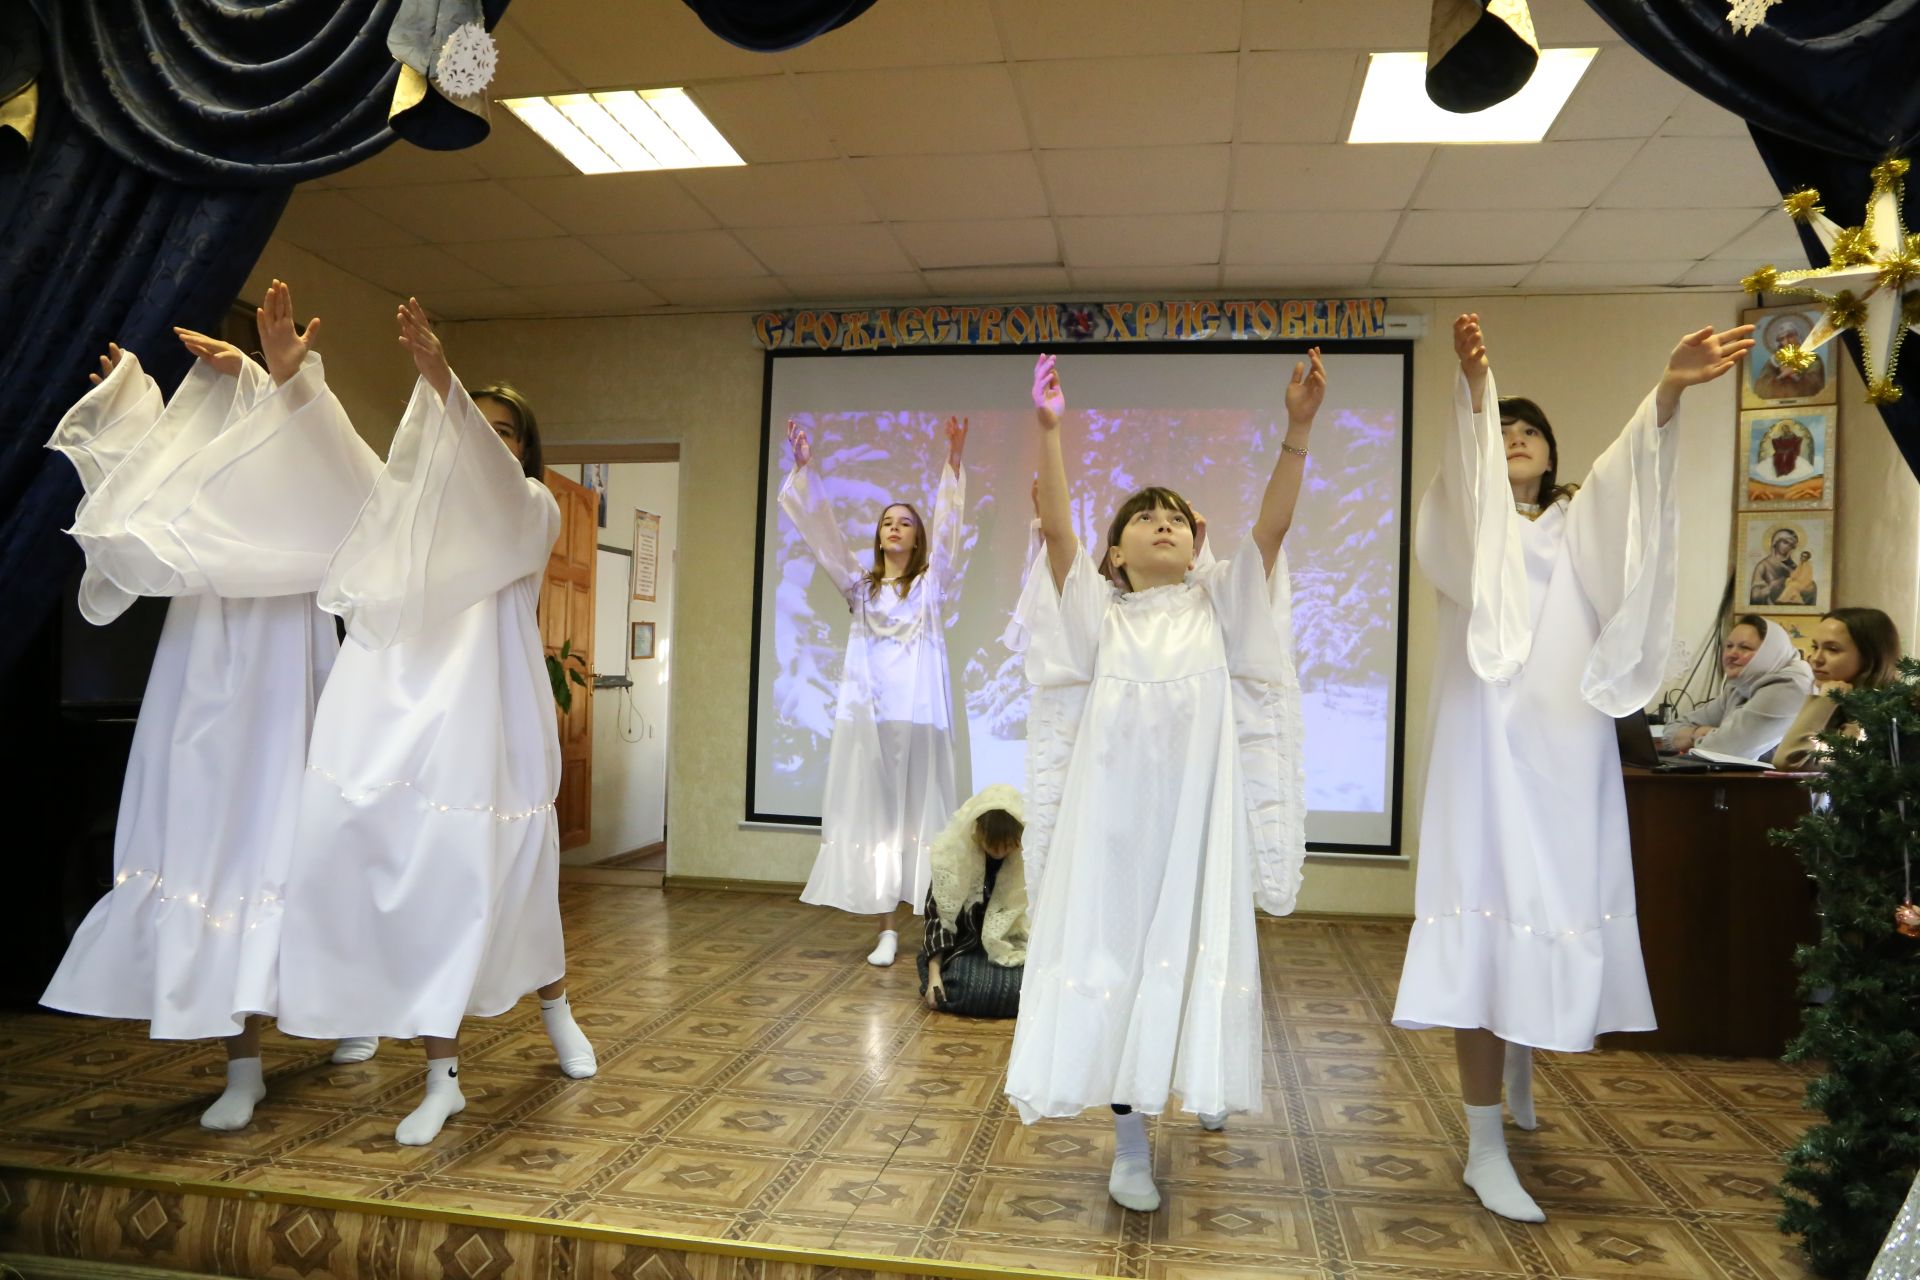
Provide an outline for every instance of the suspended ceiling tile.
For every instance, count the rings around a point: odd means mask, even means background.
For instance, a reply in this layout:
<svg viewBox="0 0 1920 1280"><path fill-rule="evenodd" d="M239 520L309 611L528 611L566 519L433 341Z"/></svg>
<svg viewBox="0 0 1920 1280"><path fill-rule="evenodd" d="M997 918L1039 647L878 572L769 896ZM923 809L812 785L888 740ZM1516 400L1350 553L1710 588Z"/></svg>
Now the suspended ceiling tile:
<svg viewBox="0 0 1920 1280"><path fill-rule="evenodd" d="M574 166L507 110L495 106L491 113L491 129L486 140L459 154L468 159L486 175L495 178L582 177Z"/></svg>
<svg viewBox="0 0 1920 1280"><path fill-rule="evenodd" d="M430 151L403 141L396 141L371 157L328 177L329 186L340 188L387 187L482 180L487 176L467 151Z"/></svg>
<svg viewBox="0 0 1920 1280"><path fill-rule="evenodd" d="M1219 261L1221 240L1221 217L1217 214L1168 214L1112 217L1070 217L1058 219L1068 266L1073 267L1156 267L1210 264Z"/></svg>
<svg viewBox="0 0 1920 1280"><path fill-rule="evenodd" d="M1004 55L988 0L940 0L936 3L890 2L877 4L850 23L776 56L781 65L795 71L822 71L1002 61Z"/></svg>
<svg viewBox="0 0 1920 1280"><path fill-rule="evenodd" d="M792 302L793 295L782 280L771 275L745 279L660 279L647 282L649 288L671 304L685 306L735 306L780 307Z"/></svg>
<svg viewBox="0 0 1920 1280"><path fill-rule="evenodd" d="M502 185L575 236L700 229L716 226L714 218L687 194L672 176L662 173L579 175L506 180Z"/></svg>
<svg viewBox="0 0 1920 1280"><path fill-rule="evenodd" d="M1756 264L1745 264L1735 260L1708 260L1694 264L1679 278L1678 283L1687 286L1738 287L1741 280Z"/></svg>
<svg viewBox="0 0 1920 1280"><path fill-rule="evenodd" d="M556 64L586 88L601 89L685 85L693 81L767 74L779 70L771 56L736 48L709 32L682 0L540 0L513 10L517 26Z"/></svg>
<svg viewBox="0 0 1920 1280"><path fill-rule="evenodd" d="M1067 270L1057 266L1024 266L939 269L922 272L935 297L999 296L1013 298L1038 296L1061 297L1070 287Z"/></svg>
<svg viewBox="0 0 1920 1280"><path fill-rule="evenodd" d="M1586 212L1547 256L1552 261L1661 261L1704 258L1754 222L1757 210L1646 210L1596 209Z"/></svg>
<svg viewBox="0 0 1920 1280"><path fill-rule="evenodd" d="M526 33L519 22L517 12L503 17L492 31L498 50L497 70L486 94L497 103L500 99L561 93L580 88L581 84L550 58ZM497 129L499 117L507 113L496 108L493 114ZM531 12L537 7L529 4L524 11Z"/></svg>
<svg viewBox="0 0 1920 1280"><path fill-rule="evenodd" d="M1011 218L1044 216L1049 212L1047 195L1031 152L1007 152L973 155L864 157L851 162L859 181L883 217L894 220L927 221L978 218Z"/></svg>
<svg viewBox="0 0 1920 1280"><path fill-rule="evenodd" d="M1710 258L1746 262L1748 271L1764 263L1786 269L1799 269L1809 265L1806 252L1793 221L1783 212L1777 208L1758 215L1753 224L1714 251Z"/></svg>
<svg viewBox="0 0 1920 1280"><path fill-rule="evenodd" d="M725 225L738 227L849 224L878 222L878 216L847 161L837 159L772 165L678 171L677 177L681 186Z"/></svg>
<svg viewBox="0 0 1920 1280"><path fill-rule="evenodd" d="M1196 143L1226 143L1233 138L1237 55L1225 53L1153 57L1111 58L1021 64L1014 70L1027 106L1036 145L1042 148L1109 147Z"/></svg>
<svg viewBox="0 0 1920 1280"><path fill-rule="evenodd" d="M1212 266L1184 267L1120 267L1076 268L1071 272L1074 288L1084 294L1140 292L1174 293L1211 293L1219 291L1219 268Z"/></svg>
<svg viewBox="0 0 1920 1280"><path fill-rule="evenodd" d="M444 244L486 240L525 239L566 234L563 228L495 180L418 186L368 188L357 191L355 199L381 215L432 242Z"/></svg>
<svg viewBox="0 0 1920 1280"><path fill-rule="evenodd" d="M1749 138L1656 137L1649 140L1598 200L1599 207L1648 209L1758 207L1777 202L1780 194Z"/></svg>
<svg viewBox="0 0 1920 1280"><path fill-rule="evenodd" d="M750 79L708 83L690 87L688 93L735 150L749 164L831 158L837 154L826 128L787 76L763 76Z"/></svg>
<svg viewBox="0 0 1920 1280"><path fill-rule="evenodd" d="M737 233L740 240L776 274L788 276L816 276L834 272L869 275L912 270L912 265L889 230L883 225L869 224L853 226L822 226L743 229Z"/></svg>
<svg viewBox="0 0 1920 1280"><path fill-rule="evenodd" d="M1550 140L1609 138L1646 138L1658 130L1688 93L1683 86L1633 50L1621 44L1602 47L1548 133Z"/></svg>
<svg viewBox="0 0 1920 1280"><path fill-rule="evenodd" d="M1620 36L1583 0L1529 0L1529 7L1537 36L1543 47L1558 47L1600 45L1619 42Z"/></svg>
<svg viewBox="0 0 1920 1280"><path fill-rule="evenodd" d="M1406 213L1384 260L1404 264L1495 264L1540 260L1581 216L1578 210L1542 210L1528 211L1480 210L1476 211L1418 211Z"/></svg>
<svg viewBox="0 0 1920 1280"><path fill-rule="evenodd" d="M1375 268L1374 262L1341 264L1297 264L1229 265L1223 269L1225 288L1255 292L1286 289L1324 288L1359 288L1369 284Z"/></svg>
<svg viewBox="0 0 1920 1280"><path fill-rule="evenodd" d="M1252 53L1241 55L1236 140L1243 142L1293 142L1332 143L1342 141L1351 103L1356 100L1365 56L1357 50Z"/></svg>
<svg viewBox="0 0 1920 1280"><path fill-rule="evenodd" d="M1430 0L1366 0L1362 3L1325 3L1321 0L1253 0L1245 6L1243 23L1246 48L1253 50L1360 49L1375 51L1410 51L1426 49L1432 5Z"/></svg>
<svg viewBox="0 0 1920 1280"><path fill-rule="evenodd" d="M1126 57L1131 55L1236 51L1240 48L1242 0L1187 0L1171 5L1162 0L1002 0L1001 12L1013 58L1020 61Z"/></svg>
<svg viewBox="0 0 1920 1280"><path fill-rule="evenodd" d="M858 302L884 303L922 299L929 295L928 286L916 272L896 272L873 274L796 275L785 277L785 282L801 305Z"/></svg>
<svg viewBox="0 0 1920 1280"><path fill-rule="evenodd" d="M335 190L315 190L304 186L297 188L273 231L275 236L325 257L330 250L416 243L421 238L353 200L349 194Z"/></svg>
<svg viewBox="0 0 1920 1280"><path fill-rule="evenodd" d="M492 288L498 283L484 273L460 261L438 245L422 245L372 247L337 250L328 255L328 261L400 298L415 296L429 303L435 293Z"/></svg>
<svg viewBox="0 0 1920 1280"><path fill-rule="evenodd" d="M1056 265L1061 261L1053 223L1046 218L1008 220L917 222L894 223L893 231L917 266L923 269L933 268Z"/></svg>
<svg viewBox="0 0 1920 1280"><path fill-rule="evenodd" d="M484 242L450 245L447 252L505 285L518 288L602 283L626 279L624 271L577 239L565 238Z"/></svg>
<svg viewBox="0 0 1920 1280"><path fill-rule="evenodd" d="M1055 213L1066 215L1099 215L1213 212L1224 208L1232 149L1224 144L1141 148L1124 147L1083 150L1052 150L1040 152L1040 164Z"/></svg>
<svg viewBox="0 0 1920 1280"><path fill-rule="evenodd" d="M1541 262L1523 280L1524 287L1568 291L1583 288L1658 287L1673 284L1694 265L1690 260L1669 260L1652 262Z"/></svg>
<svg viewBox="0 0 1920 1280"><path fill-rule="evenodd" d="M1746 124L1740 117L1694 92L1689 91L1684 94L1681 102L1659 131L1666 136L1750 137Z"/></svg>
<svg viewBox="0 0 1920 1280"><path fill-rule="evenodd" d="M1454 289L1513 288L1533 268L1533 263L1462 265L1415 265L1383 263L1375 270L1373 286L1384 288Z"/></svg>
<svg viewBox="0 0 1920 1280"><path fill-rule="evenodd" d="M1352 210L1397 210L1406 206L1437 148L1426 146L1374 145L1360 146L1337 144L1243 145L1235 149L1232 206L1236 210L1299 210L1337 207Z"/></svg>
<svg viewBox="0 0 1920 1280"><path fill-rule="evenodd" d="M1401 215L1393 212L1369 211L1299 211L1275 213L1233 213L1229 218L1226 262L1236 265L1255 264L1378 261L1392 235Z"/></svg>
<svg viewBox="0 0 1920 1280"><path fill-rule="evenodd" d="M840 150L846 155L937 154L1023 150L1030 144L1008 69L1003 63L972 66L814 73L797 76L802 93L813 106Z"/></svg>
<svg viewBox="0 0 1920 1280"><path fill-rule="evenodd" d="M727 277L738 278L765 275L765 267L728 231L695 231L588 237L585 243L638 280Z"/></svg>
<svg viewBox="0 0 1920 1280"><path fill-rule="evenodd" d="M1633 158L1643 142L1623 139L1565 141L1523 145L1437 146L1431 165L1412 203L1416 209L1583 209L1589 207Z"/></svg>
<svg viewBox="0 0 1920 1280"><path fill-rule="evenodd" d="M623 315L656 309L667 304L661 296L639 283L624 281L592 284L547 285L512 289L505 300L486 314L490 316L590 316Z"/></svg>

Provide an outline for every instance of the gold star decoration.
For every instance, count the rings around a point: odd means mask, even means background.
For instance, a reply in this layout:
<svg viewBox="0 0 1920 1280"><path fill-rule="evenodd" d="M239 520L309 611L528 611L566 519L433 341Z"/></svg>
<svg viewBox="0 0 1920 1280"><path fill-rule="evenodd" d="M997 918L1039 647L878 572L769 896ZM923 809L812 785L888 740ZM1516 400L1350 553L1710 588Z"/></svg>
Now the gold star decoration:
<svg viewBox="0 0 1920 1280"><path fill-rule="evenodd" d="M1742 280L1747 291L1813 298L1824 304L1824 312L1802 345L1773 352L1772 363L1784 370L1810 368L1817 350L1847 328L1860 333L1869 401L1881 405L1899 400L1901 392L1894 379L1901 345L1908 329L1920 330L1920 234L1907 233L1902 220L1902 194L1909 161L1893 157L1871 170L1872 187L1860 226L1843 227L1826 217L1818 192L1802 188L1781 201L1784 212L1812 229L1830 258L1826 267L1782 271L1766 265Z"/></svg>

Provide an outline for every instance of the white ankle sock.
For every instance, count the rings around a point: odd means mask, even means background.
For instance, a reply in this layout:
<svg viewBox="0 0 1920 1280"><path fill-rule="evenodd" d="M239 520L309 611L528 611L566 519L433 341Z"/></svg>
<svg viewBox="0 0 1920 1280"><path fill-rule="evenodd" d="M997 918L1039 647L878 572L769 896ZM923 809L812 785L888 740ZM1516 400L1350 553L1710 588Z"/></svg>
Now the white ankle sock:
<svg viewBox="0 0 1920 1280"><path fill-rule="evenodd" d="M1507 1153L1501 1106L1497 1103L1487 1106L1465 1105L1470 1144L1464 1179L1487 1209L1511 1220L1526 1222L1545 1222L1545 1215L1521 1185Z"/></svg>
<svg viewBox="0 0 1920 1280"><path fill-rule="evenodd" d="M1115 1156L1109 1180L1109 1195L1123 1207L1142 1212L1154 1212L1161 1204L1160 1195L1152 1177L1151 1156L1145 1129L1145 1117L1138 1113L1115 1116Z"/></svg>
<svg viewBox="0 0 1920 1280"><path fill-rule="evenodd" d="M1202 1128L1210 1132L1220 1132L1226 1128L1227 1118L1226 1112L1219 1113L1199 1113L1198 1118Z"/></svg>
<svg viewBox="0 0 1920 1280"><path fill-rule="evenodd" d="M595 1076L597 1069L597 1059L592 1045L573 1017L568 996L564 992L555 999L541 1001L542 1019L564 1075L577 1079Z"/></svg>
<svg viewBox="0 0 1920 1280"><path fill-rule="evenodd" d="M337 1040L329 1061L334 1064L353 1064L370 1060L378 1050L379 1037L345 1037Z"/></svg>
<svg viewBox="0 0 1920 1280"><path fill-rule="evenodd" d="M255 1105L267 1096L263 1080L263 1063L260 1057L228 1059L226 1085L222 1094L203 1114L200 1121L202 1126L211 1130L226 1131L237 1130L249 1125Z"/></svg>
<svg viewBox="0 0 1920 1280"><path fill-rule="evenodd" d="M867 958L868 963L880 967L893 965L897 954L898 936L895 930L888 929L881 932L876 946Z"/></svg>
<svg viewBox="0 0 1920 1280"><path fill-rule="evenodd" d="M1534 1130L1539 1126L1534 1105L1532 1082L1532 1050L1527 1046L1508 1043L1505 1052L1504 1083L1507 1105L1517 1126L1525 1130Z"/></svg>
<svg viewBox="0 0 1920 1280"><path fill-rule="evenodd" d="M430 1060L427 1064L425 1095L416 1109L401 1121L395 1130L395 1140L402 1145L419 1146L428 1144L439 1134L446 1120L464 1110L466 1100L457 1082L457 1056Z"/></svg>

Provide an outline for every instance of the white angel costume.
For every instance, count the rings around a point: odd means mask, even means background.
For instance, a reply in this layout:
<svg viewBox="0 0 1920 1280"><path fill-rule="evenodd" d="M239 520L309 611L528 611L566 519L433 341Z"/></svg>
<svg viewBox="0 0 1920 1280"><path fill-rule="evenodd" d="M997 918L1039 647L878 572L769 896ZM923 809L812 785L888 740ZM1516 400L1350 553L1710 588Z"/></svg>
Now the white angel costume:
<svg viewBox="0 0 1920 1280"><path fill-rule="evenodd" d="M920 914L929 888L929 850L957 805L944 615L955 584L965 490L964 471L943 466L931 528L918 532L927 539L928 565L903 595L890 583L873 590L810 466L792 470L778 500L852 612L822 801L822 843L801 901L865 915L888 913L903 902Z"/></svg>
<svg viewBox="0 0 1920 1280"><path fill-rule="evenodd" d="M277 954L293 827L315 702L338 648L333 622L314 603L324 567L371 489L379 465L327 388L317 354L281 388L250 360L235 377L197 361L168 404L131 352L62 419L48 445L73 461L86 491L71 531L87 555L79 603L87 620L104 626L142 595L171 598L133 737L116 825L114 886L89 912L41 1000L51 1007L100 1016L146 1020L155 1039L194 1039L237 1035L249 1014L274 1014L278 1009Z"/></svg>
<svg viewBox="0 0 1920 1280"><path fill-rule="evenodd" d="M1669 654L1676 593L1675 431L1661 428L1651 393L1570 501L1552 503L1531 522L1515 508L1508 479L1494 379L1489 373L1479 414L1463 375L1456 389L1456 429L1419 511L1415 555L1441 597L1431 753L1421 818L1416 910L1393 1018L1401 1028L1485 1028L1509 1043L1556 1051L1590 1051L1598 1033L1654 1029L1655 1023L1639 942L1624 790L1612 718L1640 709L1656 693Z"/></svg>
<svg viewBox="0 0 1920 1280"><path fill-rule="evenodd" d="M560 776L556 712L535 615L543 572L560 526L559 506L541 481L528 478L457 381L445 402L421 379L371 496L329 565L320 605L345 619L348 635L317 711L298 823L283 941L281 1028L298 1036L454 1037L464 1015L494 1016L564 975L555 802Z"/></svg>
<svg viewBox="0 0 1920 1280"><path fill-rule="evenodd" d="M1204 562L1180 584L1122 594L1079 547L1058 591L1043 551L1030 571L1016 619L1026 634L1026 672L1051 720L1029 752L1035 790L1023 847L1036 902L1006 1090L1026 1123L1116 1103L1157 1115L1176 1092L1184 1110L1212 1116L1260 1106L1264 1038L1254 907L1279 915L1293 910L1304 860L1304 781L1298 689L1292 654L1289 577L1283 553L1268 574L1258 546L1248 538L1229 562Z"/></svg>

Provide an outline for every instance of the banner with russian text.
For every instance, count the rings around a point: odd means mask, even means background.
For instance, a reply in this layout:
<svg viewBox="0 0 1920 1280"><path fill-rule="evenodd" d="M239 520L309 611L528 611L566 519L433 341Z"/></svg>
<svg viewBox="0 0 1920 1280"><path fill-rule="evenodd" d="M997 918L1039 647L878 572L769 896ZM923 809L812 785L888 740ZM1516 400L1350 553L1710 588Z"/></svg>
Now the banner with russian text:
<svg viewBox="0 0 1920 1280"><path fill-rule="evenodd" d="M1332 299L925 305L836 310L818 309L762 313L753 319L756 340L768 350L853 351L926 347L1183 341L1352 340L1388 337L1385 298L1336 298Z"/></svg>

